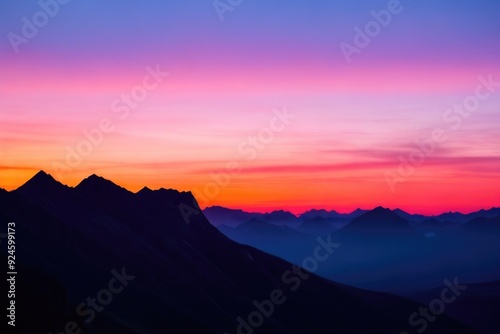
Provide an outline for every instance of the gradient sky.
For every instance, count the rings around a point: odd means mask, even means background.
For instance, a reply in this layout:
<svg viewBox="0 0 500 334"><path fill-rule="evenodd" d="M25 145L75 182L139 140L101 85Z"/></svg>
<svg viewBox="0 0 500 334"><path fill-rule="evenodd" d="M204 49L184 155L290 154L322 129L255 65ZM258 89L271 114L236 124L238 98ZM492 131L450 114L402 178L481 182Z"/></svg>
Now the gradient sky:
<svg viewBox="0 0 500 334"><path fill-rule="evenodd" d="M226 14L221 22L211 0L70 1L15 53L7 34L21 34L24 16L30 20L41 9L37 1L1 0L0 9L0 188L16 189L41 168L71 187L94 172L136 192L146 185L152 188L166 187L193 191L202 205L219 205L261 212L281 208L298 213L313 207L348 211L381 205L416 212L470 211L500 205L500 86L456 129L442 118L446 111L474 93L481 77L500 80L500 2L493 0L443 1L401 1L402 11L348 63L339 46L342 42L353 44L354 28L373 20L370 11L386 9L388 1L247 0ZM392 191L386 181L385 172L398 173L399 156L407 158L416 147L415 140L428 140L436 127L447 131L447 139ZM104 117L111 119L116 128L75 167L58 176L52 164L65 162L67 145L74 148L85 138L82 131L96 128ZM142 83L147 67L158 66L170 75L122 120L111 109L112 102ZM237 149L269 125L275 110L285 108L296 117L251 159ZM228 162L239 162L240 172L230 178L229 184L214 189L211 174L225 170Z"/></svg>

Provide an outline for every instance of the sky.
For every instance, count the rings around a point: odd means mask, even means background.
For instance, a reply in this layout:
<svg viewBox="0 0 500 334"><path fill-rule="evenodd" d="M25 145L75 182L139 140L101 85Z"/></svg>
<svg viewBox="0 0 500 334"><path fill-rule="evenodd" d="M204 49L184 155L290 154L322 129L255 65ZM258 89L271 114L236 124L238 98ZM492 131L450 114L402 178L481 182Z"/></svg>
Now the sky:
<svg viewBox="0 0 500 334"><path fill-rule="evenodd" d="M467 212L500 205L500 38L500 2L492 0L443 1L313 0L237 0L108 1L54 0L30 1L0 0L0 188L16 189L42 168L63 183L75 187L83 178L95 173L135 192L146 186L155 189L162 187L192 192L203 207L217 205L263 212L281 208L298 214L312 208L334 209L340 212L382 206L429 214L451 211Z"/></svg>

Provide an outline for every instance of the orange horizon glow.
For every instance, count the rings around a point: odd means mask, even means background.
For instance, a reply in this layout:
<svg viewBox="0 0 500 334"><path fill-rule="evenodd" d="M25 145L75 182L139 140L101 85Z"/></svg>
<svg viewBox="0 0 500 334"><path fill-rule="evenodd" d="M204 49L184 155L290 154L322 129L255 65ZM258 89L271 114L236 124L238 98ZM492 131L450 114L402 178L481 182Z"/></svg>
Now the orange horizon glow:
<svg viewBox="0 0 500 334"><path fill-rule="evenodd" d="M0 187L13 191L42 169L64 184L75 186L90 174L98 174L130 190L164 187L193 192L202 207L216 205L261 212L282 209L298 214L315 207L343 212L380 206L402 209L411 213L436 214L451 211L469 212L500 205L500 68L498 64L500 46L495 28L497 4L488 9L472 2L466 5L418 3L404 13L405 19L392 22L348 63L338 44L353 41L353 27L360 25L363 13L369 16L373 3L366 1L355 6L333 1L316 6L289 2L281 6L268 5L258 16L255 8L241 8L222 24L210 4L194 9L191 2L163 2L154 6L120 5L123 15L115 15L116 6L106 5L98 10L84 3L73 3L16 53L5 39L0 49ZM0 13L5 34L20 30L18 18L34 11L25 2L12 2L9 8L19 16ZM431 152L408 170L408 160L420 156L435 131L444 131L444 139L433 144ZM483 97L470 112L464 112L464 104L479 93ZM228 164L238 164L238 171L228 171ZM281 119L284 110L294 117ZM169 76L152 75L151 69Z"/></svg>
<svg viewBox="0 0 500 334"><path fill-rule="evenodd" d="M220 206L232 209L238 209L249 212L269 213L273 211L282 210L290 212L297 216L312 209L334 210L340 213L349 213L359 208L367 211L379 206L393 210L398 208L412 214L437 215L448 212L459 212L465 214L485 209L500 207L499 201L488 201L487 196L479 198L484 205L478 205L461 200L459 196L444 200L443 196L446 196L446 191L439 192L436 188L431 189L431 197L427 194L416 200L416 196L398 196L398 202L379 202L375 200L363 202L358 205L352 205L350 198L354 195L344 193L340 196L331 195L331 201L324 198L312 198L307 202L294 198L292 191L289 196L273 202L267 201L260 202L252 200L262 191L272 191L272 188L260 190L254 194L245 189L241 191L230 190L229 188L219 187L220 195L207 201L208 197L195 184L191 184L192 188L184 186L175 187L166 182L140 184L137 182L129 183L125 177L115 179L97 174L128 190L135 193L146 187L154 190L162 188L168 189L172 188L181 191L190 191L196 198L202 209L212 206ZM9 191L14 190L25 183L39 171L30 169L26 169L23 173L19 174L20 179L10 187L3 188ZM75 174L73 178L68 178L60 182L71 187L75 187L90 174L77 178ZM429 198L441 204L434 207L428 205ZM301 189L308 194L317 194L316 190ZM442 210L442 203L446 204L448 209ZM418 185L414 183L407 186L411 188ZM139 177L134 180L143 179ZM295 187L291 186L290 191ZM148 180L145 175L144 180Z"/></svg>

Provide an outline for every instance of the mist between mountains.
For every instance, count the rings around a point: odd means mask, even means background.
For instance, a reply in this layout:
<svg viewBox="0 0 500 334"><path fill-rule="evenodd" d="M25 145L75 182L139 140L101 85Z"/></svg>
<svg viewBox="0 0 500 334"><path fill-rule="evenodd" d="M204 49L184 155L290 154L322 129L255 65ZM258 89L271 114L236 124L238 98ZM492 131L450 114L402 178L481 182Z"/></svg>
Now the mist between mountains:
<svg viewBox="0 0 500 334"><path fill-rule="evenodd" d="M259 153L266 149L275 139L275 134L282 132L290 125L292 120L296 118L296 115L288 111L285 105L282 110L274 109L273 115L269 120L266 126L255 132L255 135L250 136L243 140L237 145L236 150L238 158L228 161L224 167L209 174L210 181L204 184L203 189L194 188L192 192L194 197L192 207L182 203L178 206L186 224L189 224L192 215L198 215L201 213L200 206L207 207L223 190L229 186L233 177L240 174L243 170L244 164L254 161L258 158Z"/></svg>

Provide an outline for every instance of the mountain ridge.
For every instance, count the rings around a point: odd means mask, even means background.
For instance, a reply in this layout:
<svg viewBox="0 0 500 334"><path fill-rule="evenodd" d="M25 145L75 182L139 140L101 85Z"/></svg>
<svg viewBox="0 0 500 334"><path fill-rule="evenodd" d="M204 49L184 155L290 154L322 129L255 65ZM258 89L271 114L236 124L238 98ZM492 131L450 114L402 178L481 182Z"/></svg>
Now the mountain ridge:
<svg viewBox="0 0 500 334"><path fill-rule="evenodd" d="M98 315L92 326L96 328L108 328L107 332L118 332L122 323L115 317L108 317L110 313L152 333L171 331L219 333L236 329L238 317L245 317L255 309L251 301L269 299L269 292L279 288L286 292L289 286L282 278L292 273L290 263L250 247L235 243L216 230L201 213L193 216L188 225L178 210L178 204L195 205L186 194L165 189L139 194L124 193L116 186L116 194L125 194L123 202L115 202L113 196L96 197L93 189L64 187L52 192L45 192L47 185L30 182L31 186L12 192L0 192L0 212L4 220L15 220L19 239L16 244L19 263L25 264L39 272L20 268L20 277L30 278L29 282L19 282L19 300L29 300L35 295L40 304L23 303L19 310L19 322L24 332L59 332L66 322L64 317L50 313L39 305L51 305L51 296L45 295L47 278L56 289L63 313L72 314L71 306L100 290L109 277L109 270L123 268L134 277L134 281L119 297L121 301L106 306L106 312ZM359 332L370 330L382 333L398 331L407 325L405 318L420 305L398 297L356 289L317 277L312 273L308 273L308 279L298 280L300 286L269 320L266 319L259 330L276 333L297 333L351 330ZM468 332L462 325L443 316L433 326L428 333L438 333L445 330ZM37 321L28 321L27 315L37 314ZM128 305L142 305L139 310ZM336 314L335 321L331 321L331 313ZM131 326L130 333L137 333Z"/></svg>

